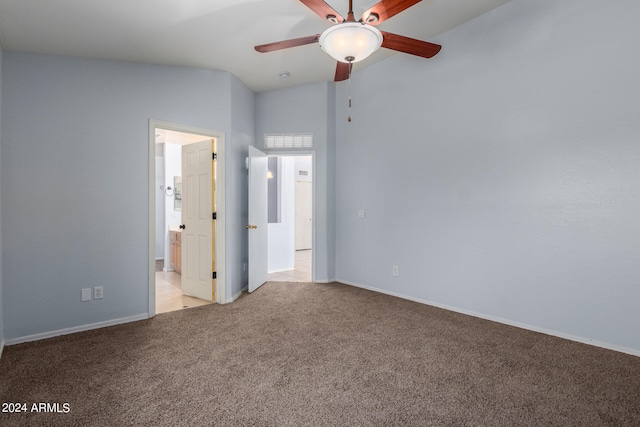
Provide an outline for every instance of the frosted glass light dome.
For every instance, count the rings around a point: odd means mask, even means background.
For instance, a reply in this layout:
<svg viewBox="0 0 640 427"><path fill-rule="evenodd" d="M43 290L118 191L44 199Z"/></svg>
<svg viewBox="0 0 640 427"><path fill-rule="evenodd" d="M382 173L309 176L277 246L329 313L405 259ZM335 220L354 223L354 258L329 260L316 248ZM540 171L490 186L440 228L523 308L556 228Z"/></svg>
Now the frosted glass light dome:
<svg viewBox="0 0 640 427"><path fill-rule="evenodd" d="M357 62L363 60L377 50L382 45L383 37L379 30L370 25L357 22L345 22L333 26L323 32L319 39L320 47L327 53L335 59L341 62Z"/></svg>

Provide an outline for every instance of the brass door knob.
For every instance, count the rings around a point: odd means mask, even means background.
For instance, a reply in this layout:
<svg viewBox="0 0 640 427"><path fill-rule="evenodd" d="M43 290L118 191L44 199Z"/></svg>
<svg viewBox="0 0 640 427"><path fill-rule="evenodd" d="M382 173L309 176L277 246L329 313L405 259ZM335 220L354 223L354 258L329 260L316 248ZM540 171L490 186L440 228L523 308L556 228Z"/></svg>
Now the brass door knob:
<svg viewBox="0 0 640 427"><path fill-rule="evenodd" d="M244 228L249 229L257 229L257 225L246 225L246 227Z"/></svg>

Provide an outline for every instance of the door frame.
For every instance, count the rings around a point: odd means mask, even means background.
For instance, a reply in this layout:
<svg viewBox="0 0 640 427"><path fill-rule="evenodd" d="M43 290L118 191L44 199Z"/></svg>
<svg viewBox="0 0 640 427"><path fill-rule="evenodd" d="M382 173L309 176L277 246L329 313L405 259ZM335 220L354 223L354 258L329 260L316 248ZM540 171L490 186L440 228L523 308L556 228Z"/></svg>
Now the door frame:
<svg viewBox="0 0 640 427"><path fill-rule="evenodd" d="M226 302L225 247L225 154L225 132L216 131L169 122L149 119L149 155L148 162L149 176L148 197L149 201L148 258L148 287L149 291L148 306L149 317L154 317L156 313L155 252L156 212L155 206L156 202L156 191L155 187L156 173L156 144L155 140L156 128L192 134L197 134L216 139L216 177L215 200L217 218L215 222L215 251L214 256L216 268L216 279L214 289L216 303L222 304Z"/></svg>
<svg viewBox="0 0 640 427"><path fill-rule="evenodd" d="M311 157L312 167L311 175L312 189L312 233L311 280L312 283L316 283L316 261L317 253L316 248L317 218L317 201L316 194L317 190L316 169L316 152L313 150L288 151L270 149L272 150L264 149L263 150L268 157Z"/></svg>

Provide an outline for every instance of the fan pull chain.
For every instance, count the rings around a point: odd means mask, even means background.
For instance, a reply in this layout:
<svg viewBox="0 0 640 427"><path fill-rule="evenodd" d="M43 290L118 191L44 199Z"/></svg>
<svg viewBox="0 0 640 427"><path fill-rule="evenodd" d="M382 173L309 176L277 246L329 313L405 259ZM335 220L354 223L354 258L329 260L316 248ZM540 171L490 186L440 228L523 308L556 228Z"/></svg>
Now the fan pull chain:
<svg viewBox="0 0 640 427"><path fill-rule="evenodd" d="M348 122L351 122L351 118L350 114L351 110L351 77L352 63L353 62L349 61L349 69L348 88Z"/></svg>

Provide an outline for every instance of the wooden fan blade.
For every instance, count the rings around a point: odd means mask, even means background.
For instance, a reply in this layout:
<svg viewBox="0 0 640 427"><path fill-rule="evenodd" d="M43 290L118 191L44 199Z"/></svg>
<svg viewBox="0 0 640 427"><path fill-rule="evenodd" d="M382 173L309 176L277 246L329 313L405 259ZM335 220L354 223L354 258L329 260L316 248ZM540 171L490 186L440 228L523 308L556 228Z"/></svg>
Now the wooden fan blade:
<svg viewBox="0 0 640 427"><path fill-rule="evenodd" d="M262 53L270 52L293 47L309 44L315 43L319 41L320 33L315 35L281 41L255 46L255 50Z"/></svg>
<svg viewBox="0 0 640 427"><path fill-rule="evenodd" d="M383 38L382 47L426 58L430 58L436 55L440 50L442 46L435 44L387 32L381 31Z"/></svg>
<svg viewBox="0 0 640 427"><path fill-rule="evenodd" d="M334 81L338 82L341 81L347 80L349 78L351 66L352 64L337 61L337 65L335 75Z"/></svg>
<svg viewBox="0 0 640 427"><path fill-rule="evenodd" d="M378 25L388 19L421 1L422 0L383 0L378 3L363 13L362 18L362 22L372 25Z"/></svg>
<svg viewBox="0 0 640 427"><path fill-rule="evenodd" d="M336 23L344 22L344 18L342 16L323 0L299 0L304 4L323 19Z"/></svg>

